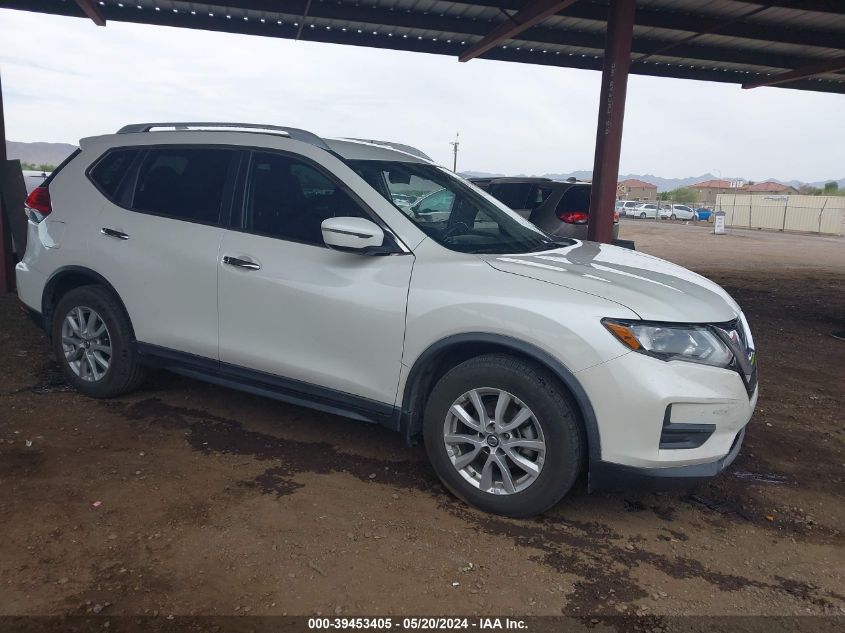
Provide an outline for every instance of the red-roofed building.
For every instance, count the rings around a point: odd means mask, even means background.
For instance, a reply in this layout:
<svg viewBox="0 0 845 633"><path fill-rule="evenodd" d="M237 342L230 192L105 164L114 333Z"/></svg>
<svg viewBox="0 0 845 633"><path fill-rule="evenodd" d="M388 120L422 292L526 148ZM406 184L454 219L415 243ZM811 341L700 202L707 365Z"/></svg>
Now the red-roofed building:
<svg viewBox="0 0 845 633"><path fill-rule="evenodd" d="M648 182L637 179L627 179L618 183L617 188L617 197L622 200L653 201L657 200L657 186Z"/></svg>
<svg viewBox="0 0 845 633"><path fill-rule="evenodd" d="M743 188L743 191L750 194L766 194L789 195L798 193L797 189L793 187L774 181L767 181L764 182L748 185Z"/></svg>

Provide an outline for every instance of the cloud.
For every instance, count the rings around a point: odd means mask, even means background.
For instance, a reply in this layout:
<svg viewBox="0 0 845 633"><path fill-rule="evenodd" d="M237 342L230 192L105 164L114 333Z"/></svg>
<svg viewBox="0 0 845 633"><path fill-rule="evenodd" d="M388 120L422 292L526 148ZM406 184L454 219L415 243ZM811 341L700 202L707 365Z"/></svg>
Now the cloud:
<svg viewBox="0 0 845 633"><path fill-rule="evenodd" d="M463 64L450 57L111 22L102 29L85 20L0 9L0 58L5 96L7 136L12 140L76 142L81 137L112 132L128 122L160 120L229 120L294 125L323 135L389 139L415 145L442 163L451 164L449 143L460 130L459 168L509 173L563 172L592 167L600 78L597 72L481 60ZM813 180L842 177L845 163L845 127L840 124L843 96L764 88L747 92L734 85L634 76L629 83L621 171L676 177L715 171L727 176Z"/></svg>

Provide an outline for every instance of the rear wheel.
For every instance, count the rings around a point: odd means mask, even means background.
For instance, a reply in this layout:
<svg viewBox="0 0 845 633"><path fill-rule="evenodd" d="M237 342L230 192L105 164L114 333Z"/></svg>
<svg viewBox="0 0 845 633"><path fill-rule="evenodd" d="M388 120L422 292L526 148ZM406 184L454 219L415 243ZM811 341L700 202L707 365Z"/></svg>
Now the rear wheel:
<svg viewBox="0 0 845 633"><path fill-rule="evenodd" d="M539 365L511 356L497 354L478 357L458 365L441 378L430 394L425 410L424 431L426 450L436 472L448 489L461 499L483 510L513 517L536 515L550 508L568 492L579 474L583 459L583 435L574 405L555 377Z"/></svg>
<svg viewBox="0 0 845 633"><path fill-rule="evenodd" d="M101 286L92 285L73 289L62 297L54 309L51 334L54 349L66 381L80 392L93 397L112 397L128 392L140 384L144 373L134 349L131 324L123 309L111 293Z"/></svg>

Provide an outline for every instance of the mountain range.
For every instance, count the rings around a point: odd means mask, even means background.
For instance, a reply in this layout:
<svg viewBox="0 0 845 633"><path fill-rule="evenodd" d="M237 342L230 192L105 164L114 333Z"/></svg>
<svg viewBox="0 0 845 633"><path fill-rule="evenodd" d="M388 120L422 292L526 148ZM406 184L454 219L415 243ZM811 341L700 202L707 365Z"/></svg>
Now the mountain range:
<svg viewBox="0 0 845 633"><path fill-rule="evenodd" d="M18 159L24 162L39 165L43 164L48 165L58 165L71 153L78 148L77 146L65 143L34 142L30 143L10 141L6 141L6 146L7 154L9 159Z"/></svg>
<svg viewBox="0 0 845 633"><path fill-rule="evenodd" d="M34 143L7 141L6 145L8 157L37 165L41 164L56 165L60 164L77 147L71 144L61 143L33 142ZM657 185L658 191L669 191L707 180L718 178L709 172L699 176L680 178L665 178L649 174L620 174L619 179L638 179ZM548 173L541 176L555 180L565 180L570 177L574 177L579 180L588 180L592 178L592 172L587 170L580 170L567 173ZM784 183L797 188L805 184L815 187L822 188L827 181L818 181L806 183L797 180L783 181L775 179L766 179ZM498 177L506 175L501 173L491 173L466 170L460 173L465 177ZM837 180L840 189L845 189L845 178ZM734 180L731 178L725 177L721 179ZM526 174L517 174L517 176L526 176Z"/></svg>

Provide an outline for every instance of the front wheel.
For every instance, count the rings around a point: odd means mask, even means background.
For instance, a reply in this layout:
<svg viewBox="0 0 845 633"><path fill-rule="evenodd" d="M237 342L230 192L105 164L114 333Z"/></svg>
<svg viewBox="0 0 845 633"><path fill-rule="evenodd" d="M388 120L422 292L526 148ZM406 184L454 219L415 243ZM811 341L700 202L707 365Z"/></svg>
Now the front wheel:
<svg viewBox="0 0 845 633"><path fill-rule="evenodd" d="M436 473L447 488L459 498L485 511L515 517L536 515L550 508L568 492L580 472L584 456L583 432L573 402L554 376L537 364L513 356L494 354L475 358L458 365L443 376L431 392L425 409L424 434L427 453Z"/></svg>
<svg viewBox="0 0 845 633"><path fill-rule="evenodd" d="M78 391L86 395L103 398L116 396L128 392L140 384L144 372L138 361L134 348L131 324L122 307L110 292L102 286L91 285L73 289L63 296L56 306L53 315L51 335L54 349L66 381Z"/></svg>
<svg viewBox="0 0 845 633"><path fill-rule="evenodd" d="M639 219L646 219L646 217L647 217L645 212L641 212L639 217L641 218Z"/></svg>
<svg viewBox="0 0 845 633"><path fill-rule="evenodd" d="M677 217L674 213L670 215L670 220L677 220Z"/></svg>

